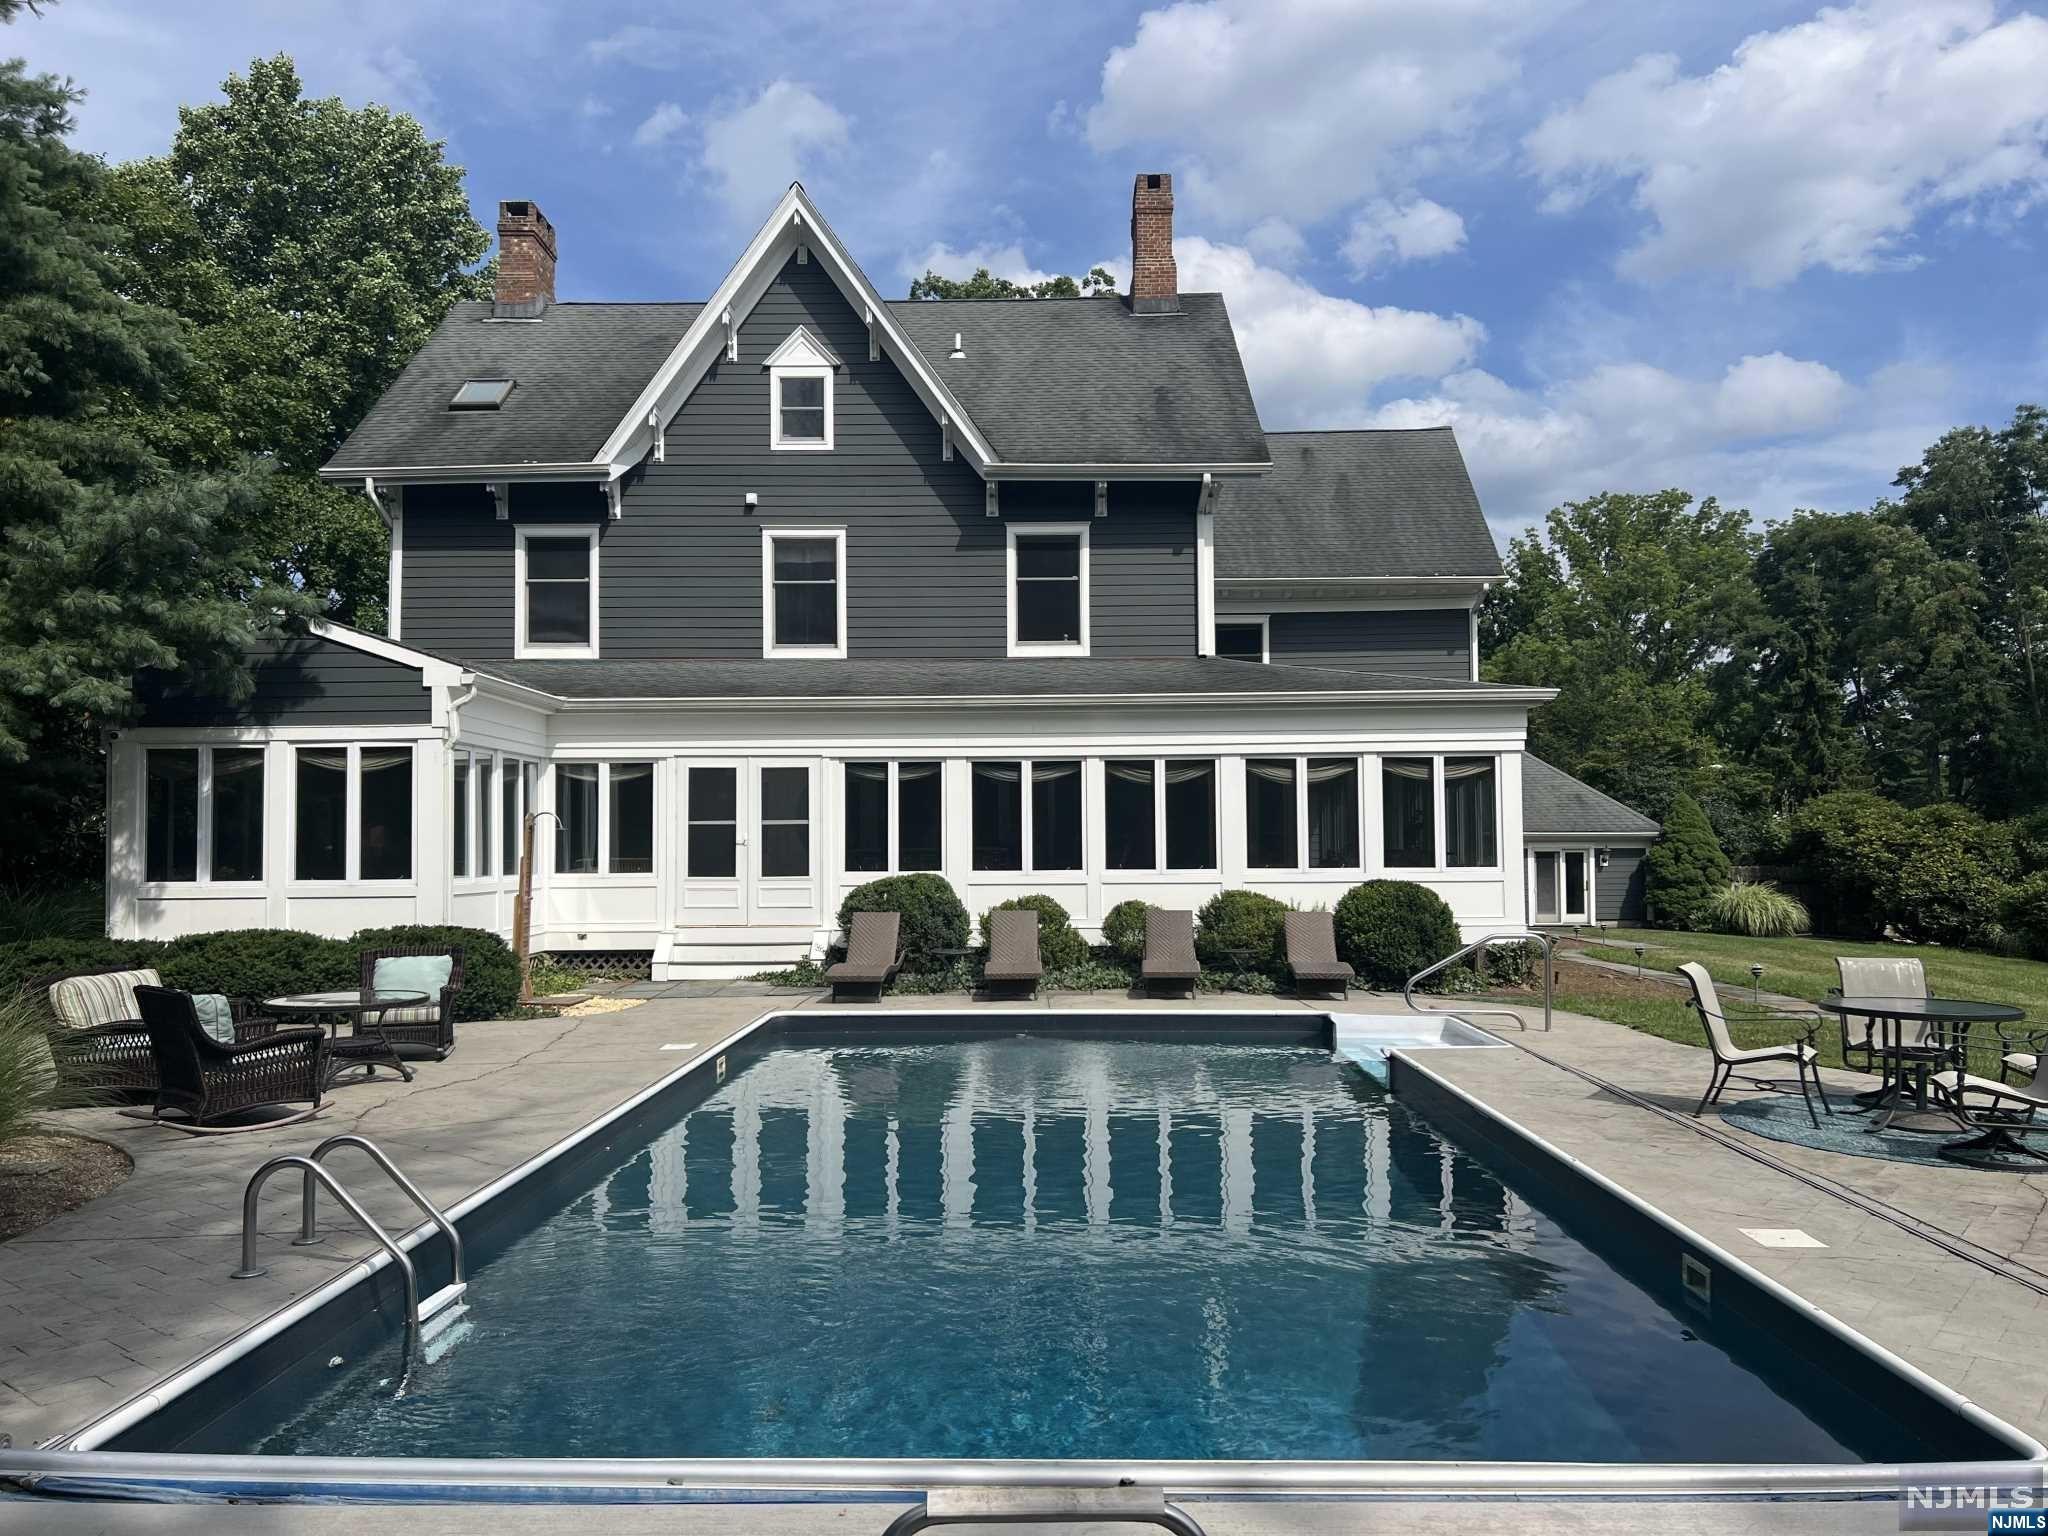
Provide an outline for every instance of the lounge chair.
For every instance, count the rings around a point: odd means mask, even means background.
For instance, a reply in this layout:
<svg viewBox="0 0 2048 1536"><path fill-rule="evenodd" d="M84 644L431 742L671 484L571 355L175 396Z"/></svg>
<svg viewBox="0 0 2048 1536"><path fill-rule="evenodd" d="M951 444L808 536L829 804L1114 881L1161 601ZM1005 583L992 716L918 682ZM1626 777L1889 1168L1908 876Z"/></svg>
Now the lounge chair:
<svg viewBox="0 0 2048 1536"><path fill-rule="evenodd" d="M1190 911L1148 908L1145 915L1145 945L1141 963L1141 978L1147 992L1157 992L1162 986L1183 991L1193 997L1201 968L1194 952L1193 915Z"/></svg>
<svg viewBox="0 0 2048 1536"><path fill-rule="evenodd" d="M1297 994L1319 990L1343 998L1355 976L1354 967L1336 957L1333 916L1326 911L1286 912L1284 922L1286 960L1294 978Z"/></svg>
<svg viewBox="0 0 2048 1536"><path fill-rule="evenodd" d="M1779 1022L1803 1024L1809 1038L1797 1043L1738 1050L1728 1031L1729 1013L1723 1009L1714 982L1703 967L1690 961L1678 968L1691 986L1691 1003L1703 1023L1714 1063L1709 1085L1694 1113L1696 1117L1717 1100L1731 1078L1737 1077L1760 1089L1781 1089L1780 1082L1756 1077L1744 1069L1771 1063L1790 1062L1796 1066L1800 1091L1816 1130L1820 1120L1814 1113L1814 1099L1817 1095L1824 1111L1833 1114L1818 1074L1817 1052L1810 1039L1819 1024L1818 1016L1804 1016L1757 1010L1742 1010L1736 1015L1746 1022Z"/></svg>
<svg viewBox="0 0 2048 1536"><path fill-rule="evenodd" d="M372 1022L359 1021L352 1027L356 1034L380 1033L400 1056L444 1059L453 1050L455 999L464 982L464 952L461 946L429 945L363 951L360 957L360 987L366 993L381 990L428 992L431 1000L426 1004L388 1009Z"/></svg>
<svg viewBox="0 0 2048 1536"><path fill-rule="evenodd" d="M277 1029L252 1042L230 1045L215 1040L201 1027L192 994L144 984L133 990L156 1064L155 1113L160 1123L193 1133L221 1133L270 1127L308 1119L322 1108L325 1032L317 1028ZM306 1103L303 1111L249 1124L220 1124L223 1118L254 1107Z"/></svg>
<svg viewBox="0 0 2048 1536"><path fill-rule="evenodd" d="M1036 997L1044 969L1039 944L1040 915L1035 909L997 909L988 915L989 956L983 971L983 984L991 989L1000 987L1021 989L1026 997Z"/></svg>
<svg viewBox="0 0 2048 1536"><path fill-rule="evenodd" d="M115 967L48 975L31 984L30 994L47 1008L47 1023L65 1030L66 1057L92 1089L131 1101L152 1099L160 1082L150 1039L136 1000L137 988L161 986L160 974L153 968ZM264 1015L248 1000L209 997L209 1033L226 1043L242 1044L265 1037L277 1028L278 1020Z"/></svg>
<svg viewBox="0 0 2048 1536"><path fill-rule="evenodd" d="M1867 957L1838 957L1839 994L1849 996L1923 998L1931 995L1920 958ZM1879 1020L1866 1016L1842 1015L1840 1024L1844 1064L1864 1071L1883 1070L1882 1049L1885 1036ZM1928 1030L1923 1020L1896 1020L1899 1046L1916 1052L1926 1047Z"/></svg>
<svg viewBox="0 0 2048 1536"><path fill-rule="evenodd" d="M900 914L896 912L856 912L849 915L846 959L827 969L834 1002L861 1000L879 1002L885 986L901 966L902 954L899 945ZM866 993L866 997L856 997L855 993Z"/></svg>

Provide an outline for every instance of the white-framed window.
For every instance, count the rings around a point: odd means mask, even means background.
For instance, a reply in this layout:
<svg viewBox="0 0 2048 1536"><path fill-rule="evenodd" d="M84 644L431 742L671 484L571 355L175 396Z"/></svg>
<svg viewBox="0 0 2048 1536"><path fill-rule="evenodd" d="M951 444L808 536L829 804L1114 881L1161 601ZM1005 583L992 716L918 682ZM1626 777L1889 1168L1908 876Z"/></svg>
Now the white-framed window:
<svg viewBox="0 0 2048 1536"><path fill-rule="evenodd" d="M261 882L264 874L265 749L259 746L150 747L144 752L144 879L148 884Z"/></svg>
<svg viewBox="0 0 2048 1536"><path fill-rule="evenodd" d="M770 353L764 364L769 376L769 444L775 451L829 451L834 447L835 373L841 361L832 350L801 325Z"/></svg>
<svg viewBox="0 0 2048 1536"><path fill-rule="evenodd" d="M564 875L645 875L654 872L655 766L651 761L605 761L565 761L554 764L556 836L555 872Z"/></svg>
<svg viewBox="0 0 2048 1536"><path fill-rule="evenodd" d="M1384 867L1390 870L1434 870L1500 867L1498 759L1492 755L1444 755L1387 756L1380 760Z"/></svg>
<svg viewBox="0 0 2048 1536"><path fill-rule="evenodd" d="M1218 616L1215 625L1215 642L1214 653L1217 657L1264 663L1270 663L1270 618L1266 616Z"/></svg>
<svg viewBox="0 0 2048 1536"><path fill-rule="evenodd" d="M1088 655L1090 646L1089 557L1090 524L1081 523L1009 524L1006 529L1008 654L1015 657Z"/></svg>
<svg viewBox="0 0 2048 1536"><path fill-rule="evenodd" d="M451 875L457 879L489 879L500 873L516 873L516 835L507 843L498 834L494 805L503 816L504 793L510 792L513 819L518 815L518 783L516 767L507 760L507 783L500 785L499 760L494 754L456 749L450 752L451 789L449 826Z"/></svg>
<svg viewBox="0 0 2048 1536"><path fill-rule="evenodd" d="M518 525L515 530L515 659L594 658L599 655L599 605L600 531L596 526Z"/></svg>
<svg viewBox="0 0 2048 1536"><path fill-rule="evenodd" d="M850 761L844 764L844 868L848 873L879 874L939 871L943 861L943 763L937 760L895 761Z"/></svg>
<svg viewBox="0 0 2048 1536"><path fill-rule="evenodd" d="M1217 765L1214 759L1114 758L1105 761L1103 815L1104 869L1117 872L1215 871L1219 866L1217 848Z"/></svg>
<svg viewBox="0 0 2048 1536"><path fill-rule="evenodd" d="M415 820L415 753L411 744L299 744L293 747L293 878L300 883L400 883L413 879Z"/></svg>
<svg viewBox="0 0 2048 1536"><path fill-rule="evenodd" d="M1361 801L1362 780L1358 756L1248 756L1245 763L1246 850L1249 868L1276 870L1362 870Z"/></svg>
<svg viewBox="0 0 2048 1536"><path fill-rule="evenodd" d="M763 528L762 533L762 572L763 654L767 657L804 657L842 660L847 654L846 529L842 528Z"/></svg>
<svg viewBox="0 0 2048 1536"><path fill-rule="evenodd" d="M970 766L972 842L972 868L977 871L1076 872L1083 870L1083 764L1079 759L974 761Z"/></svg>

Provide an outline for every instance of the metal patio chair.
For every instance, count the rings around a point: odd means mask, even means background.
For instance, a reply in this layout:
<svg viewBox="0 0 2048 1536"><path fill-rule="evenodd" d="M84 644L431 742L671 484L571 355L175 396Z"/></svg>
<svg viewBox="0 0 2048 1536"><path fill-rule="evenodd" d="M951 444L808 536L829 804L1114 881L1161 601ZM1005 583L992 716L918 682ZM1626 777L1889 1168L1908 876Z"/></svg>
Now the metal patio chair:
<svg viewBox="0 0 2048 1536"><path fill-rule="evenodd" d="M1713 980L1702 965L1689 961L1678 968L1691 987L1691 1004L1702 1021L1714 1063L1709 1084L1694 1112L1696 1117L1717 1100L1731 1079L1737 1077L1757 1088L1783 1092L1781 1082L1757 1077L1743 1069L1784 1062L1795 1064L1799 1087L1815 1129L1820 1123L1813 1106L1816 1095L1826 1113L1833 1114L1818 1075L1817 1054L1811 1039L1821 1023L1818 1016L1795 1015L1769 1010L1736 1010L1732 1016L1743 1023L1775 1022L1801 1024L1807 1037L1798 1043L1743 1049L1736 1047L1729 1032L1730 1011L1724 1009Z"/></svg>

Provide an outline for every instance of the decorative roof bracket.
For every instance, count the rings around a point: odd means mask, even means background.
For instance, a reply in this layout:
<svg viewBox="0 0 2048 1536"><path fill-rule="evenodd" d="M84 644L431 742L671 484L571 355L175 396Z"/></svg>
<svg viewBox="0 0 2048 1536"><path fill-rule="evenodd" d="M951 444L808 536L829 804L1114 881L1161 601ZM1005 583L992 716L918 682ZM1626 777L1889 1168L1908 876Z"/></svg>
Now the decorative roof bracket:
<svg viewBox="0 0 2048 1536"><path fill-rule="evenodd" d="M996 518L1000 516L999 501L999 482L989 478L985 483L985 517Z"/></svg>
<svg viewBox="0 0 2048 1536"><path fill-rule="evenodd" d="M732 363L738 363L738 349L737 334L732 309L728 306L723 312L723 322L725 329L725 361Z"/></svg>
<svg viewBox="0 0 2048 1536"><path fill-rule="evenodd" d="M509 483L501 481L487 482L486 487L494 501L496 520L501 522L509 520Z"/></svg>
<svg viewBox="0 0 2048 1536"><path fill-rule="evenodd" d="M1094 516L1099 519L1106 518L1108 511L1108 480L1098 478L1094 483Z"/></svg>

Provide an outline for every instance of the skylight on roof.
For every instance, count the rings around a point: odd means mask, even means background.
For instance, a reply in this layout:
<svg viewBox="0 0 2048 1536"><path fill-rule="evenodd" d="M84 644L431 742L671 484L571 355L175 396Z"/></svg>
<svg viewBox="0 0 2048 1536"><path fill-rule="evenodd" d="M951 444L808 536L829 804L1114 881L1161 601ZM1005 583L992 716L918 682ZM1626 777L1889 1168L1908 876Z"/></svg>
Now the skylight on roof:
<svg viewBox="0 0 2048 1536"><path fill-rule="evenodd" d="M496 379L474 379L466 381L457 389L449 404L450 410L495 410L501 407L514 387L514 380L500 378Z"/></svg>

